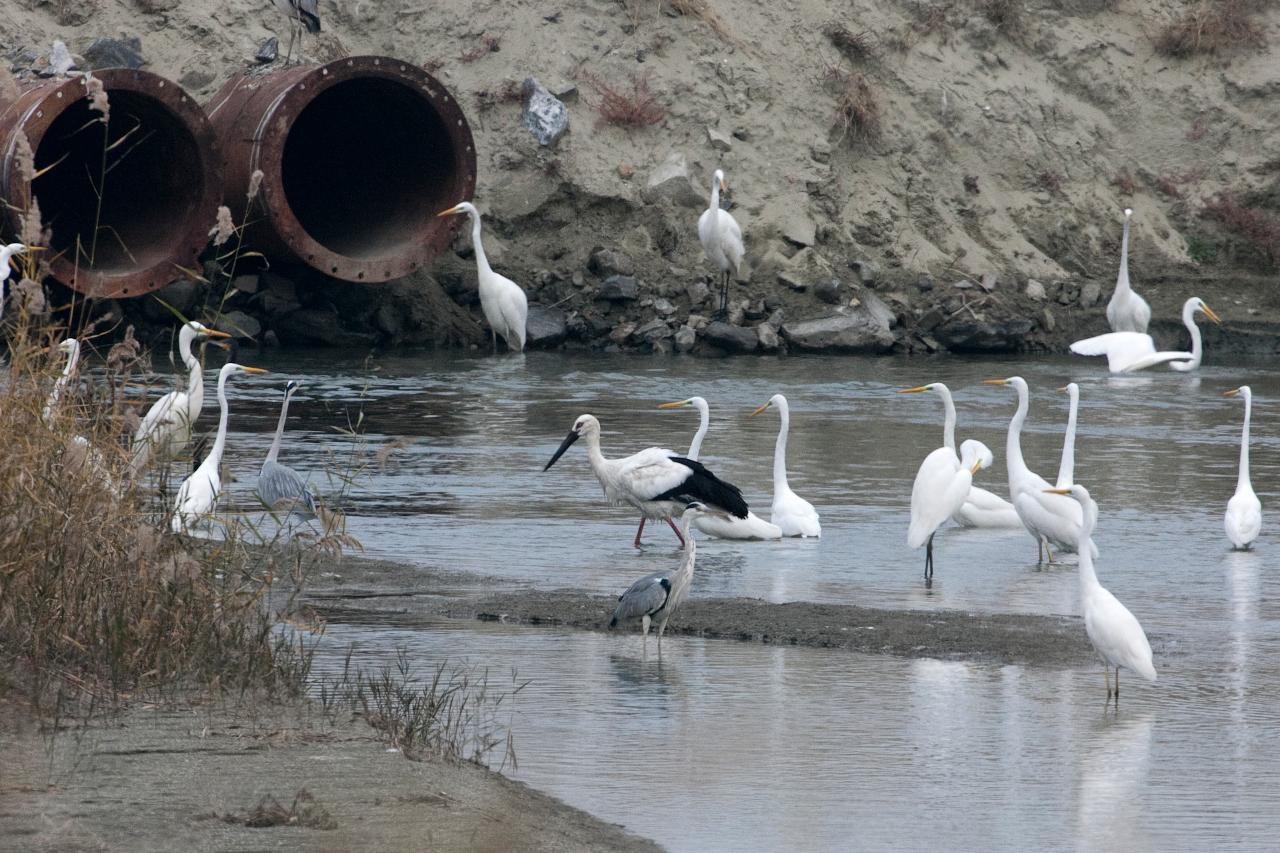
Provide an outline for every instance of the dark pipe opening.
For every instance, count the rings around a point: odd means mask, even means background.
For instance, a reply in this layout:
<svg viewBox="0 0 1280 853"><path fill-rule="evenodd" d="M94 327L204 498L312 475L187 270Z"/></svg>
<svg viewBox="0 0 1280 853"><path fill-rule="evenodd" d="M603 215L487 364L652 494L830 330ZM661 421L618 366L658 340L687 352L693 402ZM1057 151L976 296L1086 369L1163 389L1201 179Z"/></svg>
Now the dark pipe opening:
<svg viewBox="0 0 1280 853"><path fill-rule="evenodd" d="M175 224L188 222L205 194L203 166L199 148L189 129L162 102L140 93L109 89L110 118L105 135L99 112L91 110L87 98L71 104L53 120L36 149L36 168L53 167L33 182L33 192L40 205L45 224L52 229L51 248L77 268L109 274L129 272L156 264L175 256L187 236Z"/></svg>
<svg viewBox="0 0 1280 853"><path fill-rule="evenodd" d="M313 239L338 255L365 260L395 255L422 238L424 222L435 213L458 203L459 177L451 173L456 159L447 129L429 103L407 86L388 79L366 78L337 83L316 97L294 120L284 147L281 170L284 190L295 217Z"/></svg>

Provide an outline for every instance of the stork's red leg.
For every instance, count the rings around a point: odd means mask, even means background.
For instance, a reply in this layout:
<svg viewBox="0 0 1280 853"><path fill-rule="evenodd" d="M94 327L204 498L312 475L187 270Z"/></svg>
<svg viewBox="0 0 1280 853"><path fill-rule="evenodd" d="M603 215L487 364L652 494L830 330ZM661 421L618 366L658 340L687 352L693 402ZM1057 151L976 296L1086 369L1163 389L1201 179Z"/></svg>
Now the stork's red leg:
<svg viewBox="0 0 1280 853"><path fill-rule="evenodd" d="M633 542L635 548L641 548L641 538L646 522L646 518L642 516L635 538L634 543Z"/></svg>
<svg viewBox="0 0 1280 853"><path fill-rule="evenodd" d="M667 518L666 521L676 535L680 543L681 547L684 547L685 543L684 537L678 527L671 518Z"/></svg>

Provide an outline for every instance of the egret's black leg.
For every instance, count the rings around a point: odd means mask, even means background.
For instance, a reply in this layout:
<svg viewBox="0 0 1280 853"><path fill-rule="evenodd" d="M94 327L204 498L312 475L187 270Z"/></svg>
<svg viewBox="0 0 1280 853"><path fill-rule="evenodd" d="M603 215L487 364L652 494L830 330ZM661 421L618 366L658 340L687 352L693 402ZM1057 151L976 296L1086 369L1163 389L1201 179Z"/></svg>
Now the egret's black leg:
<svg viewBox="0 0 1280 853"><path fill-rule="evenodd" d="M933 572L933 539L936 533L929 536L926 547L925 580L931 580Z"/></svg>

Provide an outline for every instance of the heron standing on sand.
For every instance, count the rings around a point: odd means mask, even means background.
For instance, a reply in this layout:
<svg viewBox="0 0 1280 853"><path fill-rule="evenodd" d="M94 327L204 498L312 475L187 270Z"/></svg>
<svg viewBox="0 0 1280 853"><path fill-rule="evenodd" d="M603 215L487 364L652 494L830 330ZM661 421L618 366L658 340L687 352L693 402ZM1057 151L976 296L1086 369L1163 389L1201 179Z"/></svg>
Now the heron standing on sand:
<svg viewBox="0 0 1280 853"><path fill-rule="evenodd" d="M301 57L301 33L304 29L310 33L318 33L321 29L318 5L318 0L273 0L275 6L290 19L290 41L286 56L286 65L290 61L295 39L297 39Z"/></svg>

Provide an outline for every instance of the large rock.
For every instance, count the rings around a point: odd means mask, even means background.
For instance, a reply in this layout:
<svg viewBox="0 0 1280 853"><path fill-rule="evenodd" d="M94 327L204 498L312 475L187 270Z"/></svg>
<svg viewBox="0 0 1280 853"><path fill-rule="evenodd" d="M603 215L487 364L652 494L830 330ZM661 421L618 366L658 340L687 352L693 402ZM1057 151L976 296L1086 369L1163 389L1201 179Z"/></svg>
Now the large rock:
<svg viewBox="0 0 1280 853"><path fill-rule="evenodd" d="M651 203L668 200L677 205L693 208L703 208L707 202L703 195L692 185L687 164L683 154L673 153L650 173L643 195L645 201Z"/></svg>
<svg viewBox="0 0 1280 853"><path fill-rule="evenodd" d="M596 247L592 252L588 261L588 270L594 274L603 278L613 275L631 276L635 274L635 264L630 255L617 249Z"/></svg>
<svg viewBox="0 0 1280 853"><path fill-rule="evenodd" d="M629 301L638 298L640 289L638 281L633 276L614 275L609 277L601 284L596 293L596 298L612 301Z"/></svg>
<svg viewBox="0 0 1280 853"><path fill-rule="evenodd" d="M227 333L238 339L256 339L261 335L262 327L259 321L243 311L235 310L223 315L216 324L217 329Z"/></svg>
<svg viewBox="0 0 1280 853"><path fill-rule="evenodd" d="M696 341L696 333L694 329L687 325L683 325L674 335L674 344L676 352L686 353L694 348Z"/></svg>
<svg viewBox="0 0 1280 853"><path fill-rule="evenodd" d="M276 328L279 336L286 345L317 344L331 346L365 346L373 344L377 338L372 334L353 332L343 329L339 315L336 311L328 309L300 309L277 321Z"/></svg>
<svg viewBox="0 0 1280 853"><path fill-rule="evenodd" d="M531 76L524 80L522 86L523 109L522 118L524 126L532 132L541 146L553 146L569 129L569 113L564 103L557 98Z"/></svg>
<svg viewBox="0 0 1280 853"><path fill-rule="evenodd" d="M561 309L533 304L529 306L526 324L526 345L532 348L552 348L560 345L567 337L567 314Z"/></svg>
<svg viewBox="0 0 1280 853"><path fill-rule="evenodd" d="M891 349L895 340L886 321L860 306L852 311L815 320L785 323L782 328L783 336L791 347L796 350L816 352L864 353L881 353Z"/></svg>
<svg viewBox="0 0 1280 853"><path fill-rule="evenodd" d="M933 336L950 351L961 353L994 353L1019 351L1023 348L1026 336L1034 326L1031 320L1015 319L1001 322L980 322L969 320L957 320L944 324L933 331Z"/></svg>
<svg viewBox="0 0 1280 853"><path fill-rule="evenodd" d="M83 51L83 56L90 69L97 70L108 68L125 68L137 70L147 63L141 54L141 40L135 36L123 39L105 38L97 38Z"/></svg>
<svg viewBox="0 0 1280 853"><path fill-rule="evenodd" d="M730 352L752 352L758 347L759 343L758 335L754 329L731 325L727 323L717 321L709 323L703 332L703 337L709 344Z"/></svg>

